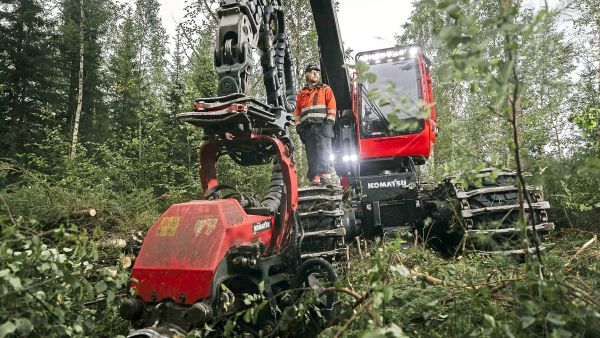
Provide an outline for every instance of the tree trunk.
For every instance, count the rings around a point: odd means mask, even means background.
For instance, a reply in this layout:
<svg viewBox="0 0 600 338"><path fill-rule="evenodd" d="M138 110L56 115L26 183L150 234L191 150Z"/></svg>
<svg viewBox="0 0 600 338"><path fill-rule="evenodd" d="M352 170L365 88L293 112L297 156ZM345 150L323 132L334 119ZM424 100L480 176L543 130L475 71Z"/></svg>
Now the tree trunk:
<svg viewBox="0 0 600 338"><path fill-rule="evenodd" d="M523 167L520 152L520 135L521 131L519 127L522 123L518 123L522 120L523 113L521 108L520 91L520 84L519 74L517 70L517 54L516 50L512 50L508 47L516 37L510 35L507 31L504 38L505 50L505 56L509 69L512 80L512 88L509 88L508 98L509 108L509 119L511 123L513 142L515 147L514 152L517 176L517 185L519 197L519 222L523 229L524 249L529 252L530 245L527 232L524 206L526 202L530 209L531 226L534 227L532 233L534 238L533 242L536 254L539 264L539 269L540 279L544 278L543 260L539 244L540 242L537 232L535 228L537 222L532 200L529 195L523 173ZM508 12L513 5L512 0L501 0L501 4L504 18L509 18L514 22L514 18ZM525 256L527 265L529 260L529 253ZM532 287L531 292L534 292Z"/></svg>
<svg viewBox="0 0 600 338"><path fill-rule="evenodd" d="M82 108L83 93L84 51L84 0L80 0L80 52L79 73L78 94L77 101L77 105L74 122L71 150L70 157L72 161L76 156L76 151L78 140L78 134L80 119Z"/></svg>

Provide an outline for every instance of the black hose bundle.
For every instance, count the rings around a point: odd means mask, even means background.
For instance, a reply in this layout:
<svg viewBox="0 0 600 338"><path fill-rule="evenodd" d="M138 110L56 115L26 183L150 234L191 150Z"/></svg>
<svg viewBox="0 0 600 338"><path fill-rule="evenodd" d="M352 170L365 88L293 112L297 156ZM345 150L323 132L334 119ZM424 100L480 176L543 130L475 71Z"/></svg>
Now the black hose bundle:
<svg viewBox="0 0 600 338"><path fill-rule="evenodd" d="M295 110L296 104L296 83L294 65L291 56L291 51L289 47L289 42L285 26L284 15L282 11L278 14L278 25L279 33L277 34L276 55L276 62L280 79L284 79L285 83L285 107L287 112L291 114Z"/></svg>
<svg viewBox="0 0 600 338"><path fill-rule="evenodd" d="M269 209L270 212L275 213L279 210L283 194L284 185L283 176L281 171L281 167L279 159L275 159L274 161L271 178L268 191L266 196L262 200L260 204L264 207Z"/></svg>

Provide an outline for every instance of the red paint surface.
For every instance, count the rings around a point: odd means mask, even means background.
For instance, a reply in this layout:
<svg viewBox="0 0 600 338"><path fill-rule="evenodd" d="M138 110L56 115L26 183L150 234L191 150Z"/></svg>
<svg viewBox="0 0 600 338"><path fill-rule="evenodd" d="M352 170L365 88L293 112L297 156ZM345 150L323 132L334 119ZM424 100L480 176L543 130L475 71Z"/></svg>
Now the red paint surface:
<svg viewBox="0 0 600 338"><path fill-rule="evenodd" d="M286 188L286 200L282 201L282 205L279 211L282 215L280 223L274 226L280 227L272 253L280 252L288 242L292 227L293 214L297 208L298 202L298 184L296 168L296 164L292 161L288 147L280 140L272 136L251 134L250 137L236 137L231 140L223 141L209 140L205 142L201 148L200 153L201 162L200 169L200 179L202 187L205 192L219 184L216 168L216 160L218 157L219 149L225 144L233 145L237 143L242 143L250 148L251 143L262 144L269 144L273 145L279 154L281 170Z"/></svg>
<svg viewBox="0 0 600 338"><path fill-rule="evenodd" d="M397 136L388 136L377 138L369 138L363 139L359 137L358 147L361 159L370 159L390 157L422 156L428 159L436 142L437 132L437 123L433 97L431 78L422 54L419 53L417 59L422 99L430 108L430 116L424 119L424 128L420 133ZM353 107L353 111L356 121L357 135L360 135L360 124L358 114L360 101L362 98L358 92L358 88L355 84L352 95ZM355 72L353 79L357 76Z"/></svg>
<svg viewBox="0 0 600 338"><path fill-rule="evenodd" d="M253 235L252 224L272 218L265 216L247 215L235 199L193 201L171 206L149 230L133 268L131 286L145 302L152 302L152 293L156 293L156 300L161 301L169 298L178 302L181 294L185 295L185 304L191 304L210 295L213 276L219 264L225 256L230 247L244 243L259 241L269 245L273 228ZM180 217L179 222L172 235L163 228L161 233L161 225L172 224L174 218L164 220L169 217ZM210 219L217 219L214 228L210 227Z"/></svg>
<svg viewBox="0 0 600 338"><path fill-rule="evenodd" d="M361 159L368 159L386 157L424 156L425 158L429 157L431 150L431 124L426 119L424 129L418 134L413 134L397 136L389 136L377 138L372 138L360 139L359 146Z"/></svg>
<svg viewBox="0 0 600 338"><path fill-rule="evenodd" d="M341 184L344 192L350 191L349 190L350 186L349 185L349 181L347 176L342 176L341 179Z"/></svg>

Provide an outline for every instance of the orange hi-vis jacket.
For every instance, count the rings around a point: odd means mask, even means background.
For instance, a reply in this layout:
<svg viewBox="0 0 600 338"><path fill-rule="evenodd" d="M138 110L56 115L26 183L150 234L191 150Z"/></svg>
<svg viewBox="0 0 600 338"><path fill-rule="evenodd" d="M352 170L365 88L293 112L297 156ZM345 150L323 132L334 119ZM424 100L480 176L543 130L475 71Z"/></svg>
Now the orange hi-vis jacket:
<svg viewBox="0 0 600 338"><path fill-rule="evenodd" d="M336 113L336 101L332 90L327 84L320 83L311 89L306 86L297 94L297 104L294 113L294 119L296 123L322 123L327 120L335 123Z"/></svg>

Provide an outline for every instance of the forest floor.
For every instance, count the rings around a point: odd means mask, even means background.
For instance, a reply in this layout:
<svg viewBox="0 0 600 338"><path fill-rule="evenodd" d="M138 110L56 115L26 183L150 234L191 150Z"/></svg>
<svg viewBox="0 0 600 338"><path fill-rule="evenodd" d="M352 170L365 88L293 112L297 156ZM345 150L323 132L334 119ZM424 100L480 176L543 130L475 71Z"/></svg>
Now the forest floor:
<svg viewBox="0 0 600 338"><path fill-rule="evenodd" d="M445 258L420 244L404 250L397 241L370 244L359 252L356 246L351 246L351 257L337 287L350 289L364 298L361 302L340 292L341 314L331 326L321 333L321 337L464 337L468 336L509 337L600 337L600 241L595 233L571 228L555 231L548 240L555 246L542 254L542 269L535 259L521 260L499 256L465 255L454 258ZM50 185L44 177L30 176L26 182L10 185L0 190L0 223L2 227L0 246L0 318L8 318L5 322L0 321L0 337L37 335L51 337L74 336L114 336L127 334L128 324L117 316L118 303L128 294L126 290L129 271L120 268L124 254L131 254L131 247L140 242L130 240L133 233L141 240L145 231L167 206L180 200L166 196L156 199L151 192L115 193L98 189L75 193L69 186ZM95 217L67 219L75 210L86 210L93 206L99 211ZM116 238L127 238L125 249L112 244Z"/></svg>
<svg viewBox="0 0 600 338"><path fill-rule="evenodd" d="M566 229L554 232L545 242L555 244L543 254L543 273L533 256L526 262L523 257L495 256L475 254L446 258L422 245L416 245L410 248L399 248L400 241L370 242L360 252L355 245L351 247L351 259L345 263L346 268L337 285L338 289L349 289L362 296L364 300L358 305L355 297L340 292L340 313L330 327L321 332L320 337L470 337L600 337L600 244L595 233L574 229Z"/></svg>
<svg viewBox="0 0 600 338"><path fill-rule="evenodd" d="M389 243L369 250L361 255L356 251L349 263L350 269L344 282L360 294L379 289L386 300L360 317L344 320L353 322L343 328L339 325L324 332L324 336L329 336L333 332L351 336L398 336L400 331L411 337L464 337L468 336L515 337L600 337L600 245L596 234L574 229L566 229L555 233L547 240L556 244L553 248L543 253L543 279L540 275L539 265L514 257L475 255L459 256L453 259L443 258L431 250L418 246L405 250L396 251L394 245ZM384 281L385 286L376 286L378 278Z"/></svg>
<svg viewBox="0 0 600 338"><path fill-rule="evenodd" d="M407 249L399 247L400 241L370 242L359 252L356 246L351 247L351 260L342 264L346 267L335 287L352 291L362 297L361 301L343 292L339 293L339 314L327 329L320 333L319 337L358 337L362 338L409 337L600 337L600 244L595 233L574 229L566 229L553 233L546 241L555 245L543 254L543 273L533 256L526 262L523 257L494 256L475 254L446 258L426 247L417 245ZM298 313L305 311L299 306L292 324L298 326ZM294 337L293 333L281 333L285 337ZM196 336L203 336L199 331Z"/></svg>

